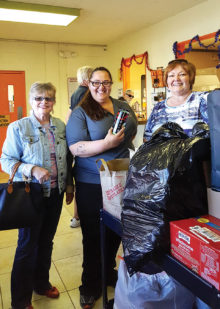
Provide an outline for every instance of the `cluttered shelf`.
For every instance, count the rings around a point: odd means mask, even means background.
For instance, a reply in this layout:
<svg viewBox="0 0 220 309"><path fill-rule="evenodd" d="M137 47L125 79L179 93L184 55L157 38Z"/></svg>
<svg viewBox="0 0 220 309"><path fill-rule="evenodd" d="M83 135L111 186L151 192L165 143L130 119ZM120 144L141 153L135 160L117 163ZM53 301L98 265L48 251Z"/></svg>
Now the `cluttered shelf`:
<svg viewBox="0 0 220 309"><path fill-rule="evenodd" d="M195 273L185 266L180 262L173 257L171 255L167 254L162 261L160 266L169 274L176 280L191 290L194 294L200 298L214 309L220 308L220 292L212 285L204 279ZM103 209L102 209L100 214L101 218L101 241L102 245L103 283L103 309L109 308L108 303L106 283L105 274L104 272L105 268L105 227L107 226L116 233L121 236L122 234L122 225L120 220L119 220Z"/></svg>

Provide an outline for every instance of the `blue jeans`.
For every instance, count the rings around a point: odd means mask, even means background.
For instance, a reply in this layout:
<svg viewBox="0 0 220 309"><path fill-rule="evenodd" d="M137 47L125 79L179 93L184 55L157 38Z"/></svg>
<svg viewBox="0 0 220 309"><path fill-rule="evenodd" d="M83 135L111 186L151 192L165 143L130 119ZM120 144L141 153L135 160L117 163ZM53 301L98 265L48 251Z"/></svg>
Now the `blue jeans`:
<svg viewBox="0 0 220 309"><path fill-rule="evenodd" d="M49 280L49 272L51 264L51 259L53 244L53 239L55 235L61 212L63 200L63 194L59 194L58 189L52 189L50 197L44 198L44 208L40 219L37 225L33 227L19 229L18 240L11 277L11 287L12 307L16 309L23 309L31 303L32 294L34 289L43 291L51 287Z"/></svg>

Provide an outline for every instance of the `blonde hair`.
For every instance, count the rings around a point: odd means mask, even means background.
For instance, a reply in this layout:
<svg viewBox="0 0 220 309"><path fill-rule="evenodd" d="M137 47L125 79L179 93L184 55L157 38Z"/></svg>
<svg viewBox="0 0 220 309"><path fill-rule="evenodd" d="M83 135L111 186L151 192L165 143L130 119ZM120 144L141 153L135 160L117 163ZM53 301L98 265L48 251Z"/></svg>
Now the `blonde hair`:
<svg viewBox="0 0 220 309"><path fill-rule="evenodd" d="M89 81L91 74L93 70L93 68L89 66L85 66L78 68L77 73L77 80L79 84L83 83L83 81Z"/></svg>
<svg viewBox="0 0 220 309"><path fill-rule="evenodd" d="M51 83L50 82L44 83L40 82L36 82L32 84L29 93L29 97L30 103L31 103L33 99L36 94L43 93L47 92L54 100L55 101L56 94L56 90L55 86Z"/></svg>

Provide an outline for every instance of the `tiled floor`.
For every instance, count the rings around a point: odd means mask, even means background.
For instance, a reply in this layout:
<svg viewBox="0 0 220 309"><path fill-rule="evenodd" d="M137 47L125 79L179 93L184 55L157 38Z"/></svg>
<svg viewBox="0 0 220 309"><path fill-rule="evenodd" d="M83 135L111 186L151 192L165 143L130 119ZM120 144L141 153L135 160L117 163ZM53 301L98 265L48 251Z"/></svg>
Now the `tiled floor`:
<svg viewBox="0 0 220 309"><path fill-rule="evenodd" d="M33 296L32 303L35 309L80 309L78 287L80 284L81 273L82 269L81 265L82 263L82 239L80 227L76 228L70 228L70 220L72 216L73 204L68 206L64 205L54 242L54 248L52 258L52 264L50 274L51 283L57 287L61 293L60 297L57 299L51 299L34 294ZM10 230L8 231L0 231L0 309L7 309L11 308L10 301L10 274L17 241L17 230ZM102 309L102 297L95 304L94 309ZM108 298L113 298L114 292L114 288L109 288L108 293Z"/></svg>

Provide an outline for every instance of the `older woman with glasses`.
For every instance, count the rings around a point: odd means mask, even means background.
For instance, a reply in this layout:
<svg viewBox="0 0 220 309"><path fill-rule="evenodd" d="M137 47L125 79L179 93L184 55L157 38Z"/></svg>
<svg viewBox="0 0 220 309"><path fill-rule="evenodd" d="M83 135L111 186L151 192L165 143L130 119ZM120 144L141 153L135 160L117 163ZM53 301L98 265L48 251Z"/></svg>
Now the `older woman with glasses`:
<svg viewBox="0 0 220 309"><path fill-rule="evenodd" d="M92 307L101 294L101 262L100 239L100 208L102 208L102 195L99 172L96 163L97 159L102 158L107 161L118 158L125 158L129 157L129 148L133 148L132 142L137 130L137 120L135 114L127 103L114 99L110 96L112 84L112 77L109 71L103 67L98 67L91 74L89 85L89 92L80 103L78 107L74 109L67 124L67 139L70 150L75 157L74 173L76 185L76 199L83 237L83 263L82 284L80 287L80 303L82 308L88 309ZM107 285L115 285L117 278L115 258L120 242L120 238L115 234L109 230L107 234ZM126 123L126 127L121 129L116 135L112 134L112 128L115 117L120 109L126 109L130 114Z"/></svg>
<svg viewBox="0 0 220 309"><path fill-rule="evenodd" d="M32 309L31 301L33 290L40 295L44 295L50 298L59 298L59 290L51 284L49 280L49 272L51 264L51 258L53 246L53 240L59 220L62 208L64 192L66 191L66 203L70 204L73 198L73 190L71 170L72 160L72 156L68 150L66 142L65 124L59 119L51 116L56 99L56 88L50 83L44 83L36 82L31 86L30 93L30 103L32 108L32 112L31 116L20 119L10 124L7 131L7 136L2 149L1 164L4 171L10 175L14 165L19 161L22 162L15 175L14 181L21 181L25 179L32 182L38 182L42 184L43 194L43 209L37 225L29 228L23 228L19 229L18 240L18 244L15 255L11 278L12 309Z"/></svg>
<svg viewBox="0 0 220 309"><path fill-rule="evenodd" d="M178 123L183 128L184 132L190 136L195 123L202 121L206 123L208 122L207 107L207 98L208 92L193 92L192 90L195 79L196 69L193 64L184 59L177 59L169 62L167 68L166 66L164 77L165 83L170 93L167 99L156 104L147 122L144 133L144 142L150 139L153 132L165 123L169 121Z"/></svg>

